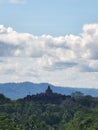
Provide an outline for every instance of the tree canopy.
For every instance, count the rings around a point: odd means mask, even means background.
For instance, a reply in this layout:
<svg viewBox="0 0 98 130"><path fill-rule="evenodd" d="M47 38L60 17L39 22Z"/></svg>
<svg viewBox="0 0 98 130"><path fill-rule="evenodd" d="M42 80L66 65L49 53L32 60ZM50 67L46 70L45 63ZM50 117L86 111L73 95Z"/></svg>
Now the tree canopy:
<svg viewBox="0 0 98 130"><path fill-rule="evenodd" d="M78 93L80 95L73 97L75 96L68 96L50 92L50 88L49 87L49 92L47 92L35 95L29 95L22 99L14 100L14 101L7 98L3 95L1 93L0 98L0 130L98 130L98 98L92 97L88 95L81 95L81 93ZM75 93L76 95L77 93L77 92Z"/></svg>

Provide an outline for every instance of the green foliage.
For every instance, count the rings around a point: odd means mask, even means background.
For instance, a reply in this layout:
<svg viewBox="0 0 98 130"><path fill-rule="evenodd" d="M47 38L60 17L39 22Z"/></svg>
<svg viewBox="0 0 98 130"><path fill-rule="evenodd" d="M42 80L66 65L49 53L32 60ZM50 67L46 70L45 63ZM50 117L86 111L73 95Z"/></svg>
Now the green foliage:
<svg viewBox="0 0 98 130"><path fill-rule="evenodd" d="M81 111L76 113L74 118L69 122L67 127L69 127L66 129L71 130L98 130L98 115L96 115L92 112L93 113L84 113Z"/></svg>
<svg viewBox="0 0 98 130"><path fill-rule="evenodd" d="M5 97L3 94L0 94L0 105L5 103L10 102L10 99Z"/></svg>
<svg viewBox="0 0 98 130"><path fill-rule="evenodd" d="M53 95L52 93L49 100L49 95L36 95L39 97L34 96L33 95L31 100L31 96L27 96L29 97L28 101L26 98L17 100L16 101L12 101L4 96L5 95L0 95L0 130L98 130L98 98L96 98L89 96L76 96L74 99L74 97L58 95L57 94ZM58 98L59 102L57 100Z"/></svg>
<svg viewBox="0 0 98 130"><path fill-rule="evenodd" d="M11 121L12 120L5 116L0 116L0 130L20 130L17 126L15 122Z"/></svg>
<svg viewBox="0 0 98 130"><path fill-rule="evenodd" d="M84 96L84 94L78 91L74 92L70 95L75 98Z"/></svg>

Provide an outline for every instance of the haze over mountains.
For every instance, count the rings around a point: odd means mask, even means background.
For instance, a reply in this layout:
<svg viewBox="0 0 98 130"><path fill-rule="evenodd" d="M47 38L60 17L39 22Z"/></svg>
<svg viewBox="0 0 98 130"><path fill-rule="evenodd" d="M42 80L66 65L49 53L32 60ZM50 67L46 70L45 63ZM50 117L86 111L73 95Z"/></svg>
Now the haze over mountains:
<svg viewBox="0 0 98 130"><path fill-rule="evenodd" d="M53 91L54 92L66 95L70 95L72 92L79 91L85 94L86 95L90 95L96 97L98 97L98 89L88 88L77 88L67 87L55 86L51 84L45 83L41 83L37 84L29 82L23 82L19 83L4 83L2 84L1 82L0 87L0 93L1 93L8 97L12 99L16 99L25 97L25 96L39 93L44 92L45 92L45 91L49 85Z"/></svg>

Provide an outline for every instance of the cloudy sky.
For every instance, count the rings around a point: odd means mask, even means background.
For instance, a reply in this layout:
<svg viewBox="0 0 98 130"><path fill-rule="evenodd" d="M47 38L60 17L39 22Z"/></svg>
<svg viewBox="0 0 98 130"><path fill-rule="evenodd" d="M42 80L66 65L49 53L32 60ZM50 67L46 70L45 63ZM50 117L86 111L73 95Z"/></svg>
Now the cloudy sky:
<svg viewBox="0 0 98 130"><path fill-rule="evenodd" d="M35 0L0 0L0 82L16 82L31 81L35 83L46 82L51 83L55 85L75 87L91 87L98 88L98 10L97 8L98 4L98 0L88 1L90 0L48 0L41 0L43 1Z"/></svg>

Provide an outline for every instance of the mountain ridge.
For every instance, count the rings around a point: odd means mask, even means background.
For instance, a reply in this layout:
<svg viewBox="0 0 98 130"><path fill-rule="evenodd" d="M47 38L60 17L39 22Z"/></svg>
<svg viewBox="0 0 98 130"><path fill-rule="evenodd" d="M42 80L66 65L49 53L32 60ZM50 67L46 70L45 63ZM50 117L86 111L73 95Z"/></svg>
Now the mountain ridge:
<svg viewBox="0 0 98 130"><path fill-rule="evenodd" d="M26 82L22 82L18 83L12 82L14 83L0 83L0 93L2 93L3 94L9 98L13 99L13 100L25 97L25 96L39 93L44 92L45 92L45 91L49 85L53 91L54 92L59 93L65 95L69 95L74 92L77 91L79 91L85 94L86 95L90 95L94 97L98 97L98 89L94 88L76 88L64 86L65 87L61 86L57 86L47 83L38 83Z"/></svg>

